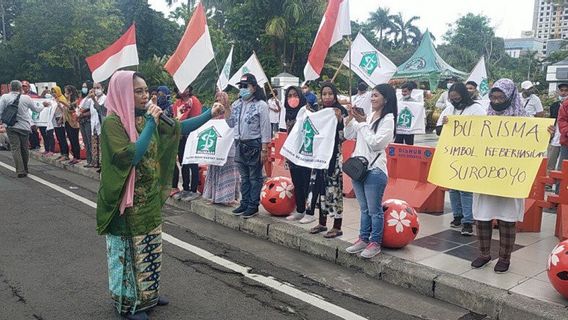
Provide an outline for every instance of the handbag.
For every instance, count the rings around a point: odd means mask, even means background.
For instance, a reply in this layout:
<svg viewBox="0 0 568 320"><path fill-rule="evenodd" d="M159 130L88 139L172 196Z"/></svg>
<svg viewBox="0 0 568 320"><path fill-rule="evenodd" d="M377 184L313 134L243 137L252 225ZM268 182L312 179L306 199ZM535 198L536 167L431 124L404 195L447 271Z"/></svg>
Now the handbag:
<svg viewBox="0 0 568 320"><path fill-rule="evenodd" d="M3 123L9 127L11 127L15 125L17 121L17 116L19 108L19 103L21 94L19 94L15 100L13 102L6 106L1 116L1 119L2 123Z"/></svg>
<svg viewBox="0 0 568 320"><path fill-rule="evenodd" d="M355 181L364 182L368 174L369 170L369 166L373 165L381 154L380 152L369 165L367 158L361 156L357 156L349 158L343 165L342 169L344 173L348 175L349 177Z"/></svg>

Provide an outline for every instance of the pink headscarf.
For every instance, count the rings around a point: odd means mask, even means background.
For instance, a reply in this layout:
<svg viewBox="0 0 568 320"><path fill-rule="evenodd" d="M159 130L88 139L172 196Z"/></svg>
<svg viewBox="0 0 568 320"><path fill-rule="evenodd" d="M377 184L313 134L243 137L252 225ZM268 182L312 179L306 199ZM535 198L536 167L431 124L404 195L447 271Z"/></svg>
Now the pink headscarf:
<svg viewBox="0 0 568 320"><path fill-rule="evenodd" d="M136 142L138 138L138 133L135 124L135 108L133 82L134 71L116 71L111 79L108 88L108 94L106 99L105 106L109 114L116 114L120 119L128 135L131 142ZM120 214L122 215L127 207L132 207L133 205L135 178L135 168L133 167L127 181L125 191L120 206Z"/></svg>

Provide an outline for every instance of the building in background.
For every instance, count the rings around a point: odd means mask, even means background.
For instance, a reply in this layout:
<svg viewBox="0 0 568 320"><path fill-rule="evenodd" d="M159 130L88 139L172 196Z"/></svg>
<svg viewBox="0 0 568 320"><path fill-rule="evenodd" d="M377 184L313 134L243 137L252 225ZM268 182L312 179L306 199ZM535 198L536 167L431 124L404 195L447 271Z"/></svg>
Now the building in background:
<svg viewBox="0 0 568 320"><path fill-rule="evenodd" d="M559 83L564 83L568 82L568 59L559 62L551 65L547 67L546 81L549 83L549 88L548 92L550 96L555 94Z"/></svg>
<svg viewBox="0 0 568 320"><path fill-rule="evenodd" d="M547 55L564 47L563 40L568 40L568 1L564 0L534 0L533 26L534 38L543 42L543 47L542 54Z"/></svg>
<svg viewBox="0 0 568 320"><path fill-rule="evenodd" d="M537 53L537 56L543 56L544 45L545 43L543 41L533 37L522 37L524 38L504 39L504 45L506 53L510 56L514 58L518 58L521 56L529 54Z"/></svg>

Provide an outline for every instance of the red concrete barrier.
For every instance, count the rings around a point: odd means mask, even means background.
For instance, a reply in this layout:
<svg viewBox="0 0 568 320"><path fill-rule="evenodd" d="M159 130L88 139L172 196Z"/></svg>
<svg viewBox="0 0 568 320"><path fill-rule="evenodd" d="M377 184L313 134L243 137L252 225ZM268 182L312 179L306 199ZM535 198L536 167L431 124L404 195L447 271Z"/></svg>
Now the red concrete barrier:
<svg viewBox="0 0 568 320"><path fill-rule="evenodd" d="M387 153L388 183L384 194L383 199L401 199L408 203L419 212L424 213L441 213L444 209L444 197L445 189L428 182L427 178L435 150L433 147L417 146L411 146L399 144L391 144L386 148Z"/></svg>
<svg viewBox="0 0 568 320"><path fill-rule="evenodd" d="M528 197L525 200L525 210L523 222L517 223L517 232L541 232L542 216L543 208L549 208L553 205L545 200L545 185L553 183L552 179L547 176L547 164L548 160L545 158L541 163L536 177Z"/></svg>
<svg viewBox="0 0 568 320"><path fill-rule="evenodd" d="M559 195L552 195L547 198L548 202L558 205L557 206L555 236L561 241L568 239L568 160L564 160L562 164L562 171L550 171L549 175L551 179L555 179L559 181Z"/></svg>
<svg viewBox="0 0 568 320"><path fill-rule="evenodd" d="M342 145L342 151L343 163L349 159L352 155L354 151L355 147L356 141L352 140L345 140ZM343 193L345 197L350 198L355 198L355 195L352 184L352 179L347 175L343 173Z"/></svg>

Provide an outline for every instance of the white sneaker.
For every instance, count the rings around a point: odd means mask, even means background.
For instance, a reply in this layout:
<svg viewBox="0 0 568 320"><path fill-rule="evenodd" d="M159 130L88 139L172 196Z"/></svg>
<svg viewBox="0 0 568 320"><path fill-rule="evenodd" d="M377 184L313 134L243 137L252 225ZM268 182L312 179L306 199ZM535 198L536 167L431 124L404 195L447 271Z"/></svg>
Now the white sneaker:
<svg viewBox="0 0 568 320"><path fill-rule="evenodd" d="M313 222L317 220L317 218L313 215L306 215L298 222L301 224L308 224Z"/></svg>
<svg viewBox="0 0 568 320"><path fill-rule="evenodd" d="M374 242L370 242L366 247L361 253L361 257L364 258L368 259L372 258L377 255L381 252L381 247L378 243Z"/></svg>
<svg viewBox="0 0 568 320"><path fill-rule="evenodd" d="M358 239L353 245L347 248L346 247L346 252L353 254L358 253L364 250L368 245L368 243L363 241L360 239Z"/></svg>
<svg viewBox="0 0 568 320"><path fill-rule="evenodd" d="M301 219L306 215L303 213L294 212L294 213L290 215L287 217L286 218L287 221L296 221Z"/></svg>

